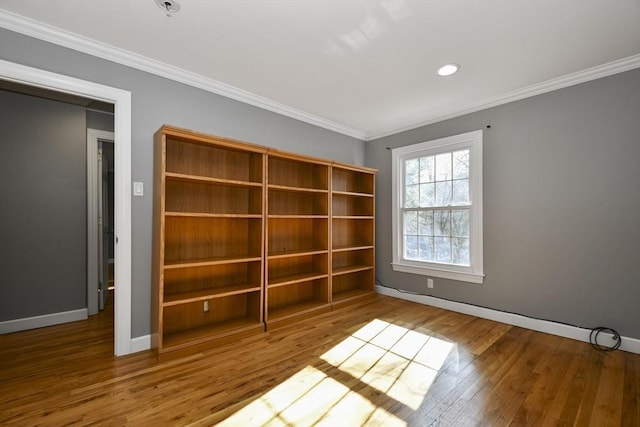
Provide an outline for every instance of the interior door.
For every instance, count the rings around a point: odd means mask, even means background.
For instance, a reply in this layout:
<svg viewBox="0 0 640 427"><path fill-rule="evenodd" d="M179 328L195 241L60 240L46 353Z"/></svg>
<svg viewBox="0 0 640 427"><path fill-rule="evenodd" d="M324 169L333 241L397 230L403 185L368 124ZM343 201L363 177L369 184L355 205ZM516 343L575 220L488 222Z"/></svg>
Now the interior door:
<svg viewBox="0 0 640 427"><path fill-rule="evenodd" d="M98 174L100 175L98 181L98 227L99 231L98 240L98 276L99 282L98 287L99 311L103 310L107 302L109 294L108 285L109 276L108 269L109 268L108 257L109 227L109 214L108 191L109 187L108 182L108 159L103 154L102 144L100 141L98 152Z"/></svg>

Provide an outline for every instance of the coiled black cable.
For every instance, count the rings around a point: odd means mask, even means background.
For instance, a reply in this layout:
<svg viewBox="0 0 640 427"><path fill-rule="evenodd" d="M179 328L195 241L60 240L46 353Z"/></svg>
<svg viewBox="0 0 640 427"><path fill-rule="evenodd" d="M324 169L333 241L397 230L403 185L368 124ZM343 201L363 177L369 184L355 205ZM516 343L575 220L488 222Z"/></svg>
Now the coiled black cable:
<svg viewBox="0 0 640 427"><path fill-rule="evenodd" d="M597 327L592 329L589 336L589 340L592 347L600 351L604 351L608 352L616 350L620 347L622 342L620 334L616 331L610 328L606 327ZM613 335L613 339L616 340L615 344L611 346L605 346L598 343L598 336L601 332L610 333Z"/></svg>

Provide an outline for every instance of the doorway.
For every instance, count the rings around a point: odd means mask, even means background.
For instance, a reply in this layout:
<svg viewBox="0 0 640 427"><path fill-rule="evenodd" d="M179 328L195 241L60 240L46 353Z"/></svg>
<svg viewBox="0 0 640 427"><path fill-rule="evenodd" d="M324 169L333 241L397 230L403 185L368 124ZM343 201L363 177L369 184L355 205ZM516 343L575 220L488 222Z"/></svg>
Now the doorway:
<svg viewBox="0 0 640 427"><path fill-rule="evenodd" d="M114 133L95 129L87 129L87 305L88 315L94 315L103 310L110 296L115 290L115 281L114 274L115 270L114 211L115 176L114 159Z"/></svg>
<svg viewBox="0 0 640 427"><path fill-rule="evenodd" d="M115 178L114 189L114 227L115 239L114 258L116 263L114 274L117 288L114 294L114 353L118 356L150 348L147 340L137 340L134 347L131 337L131 257L131 153L131 93L127 91L3 60L0 60L0 80L56 91L65 94L75 95L113 104L114 108L114 141L116 141L114 159Z"/></svg>

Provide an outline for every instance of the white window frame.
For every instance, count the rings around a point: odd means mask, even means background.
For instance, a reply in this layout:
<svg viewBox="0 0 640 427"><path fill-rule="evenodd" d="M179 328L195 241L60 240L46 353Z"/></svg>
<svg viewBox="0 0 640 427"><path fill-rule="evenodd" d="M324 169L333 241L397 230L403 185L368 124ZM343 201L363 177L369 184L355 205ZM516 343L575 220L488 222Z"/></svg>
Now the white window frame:
<svg viewBox="0 0 640 427"><path fill-rule="evenodd" d="M483 134L481 130L471 132L424 142L394 149L392 151L392 214L393 236L393 256L392 269L397 271L481 284L484 278L483 265L483 246L482 153ZM470 205L469 209L470 217L470 266L462 266L444 263L429 262L405 259L404 252L402 208L404 199L404 162L410 159L461 150L469 148L470 156L469 186L470 196Z"/></svg>

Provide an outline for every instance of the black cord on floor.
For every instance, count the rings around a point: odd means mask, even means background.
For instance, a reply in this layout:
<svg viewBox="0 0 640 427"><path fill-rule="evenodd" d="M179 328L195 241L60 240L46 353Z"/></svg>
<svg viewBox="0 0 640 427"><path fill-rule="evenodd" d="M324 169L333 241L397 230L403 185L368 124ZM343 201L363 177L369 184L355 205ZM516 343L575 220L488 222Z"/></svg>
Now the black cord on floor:
<svg viewBox="0 0 640 427"><path fill-rule="evenodd" d="M596 327L591 330L589 337L589 341L593 348L600 351L610 352L616 350L621 346L622 342L620 334L612 328L604 327ZM613 334L613 338L616 342L610 347L597 343L598 335L602 332ZM375 283L380 286L395 290L401 293L422 296L430 296L423 294L404 290L391 286L385 284L380 280L376 278ZM513 314L539 320L548 321L583 329L582 327L562 322L532 317L503 310L497 310L509 314ZM432 297L453 302L458 302L449 299L438 297ZM492 308L475 305L476 307L485 308L492 310L496 310Z"/></svg>
<svg viewBox="0 0 640 427"><path fill-rule="evenodd" d="M589 338L590 343L594 349L608 352L613 351L617 349L621 346L622 341L619 333L613 329L606 327L597 327L592 329L590 333ZM598 335L602 332L613 334L613 338L616 342L611 346L605 346L598 343Z"/></svg>

